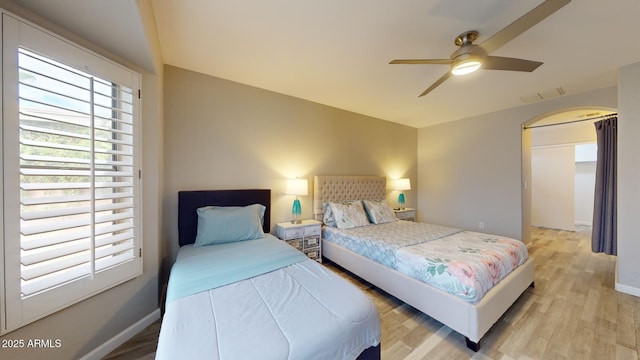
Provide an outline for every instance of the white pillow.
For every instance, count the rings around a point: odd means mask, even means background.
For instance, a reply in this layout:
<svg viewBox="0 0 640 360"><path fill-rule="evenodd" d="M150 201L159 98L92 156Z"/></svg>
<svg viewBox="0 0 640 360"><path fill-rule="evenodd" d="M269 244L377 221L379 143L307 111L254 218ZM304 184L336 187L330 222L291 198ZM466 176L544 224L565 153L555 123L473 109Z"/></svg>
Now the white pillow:
<svg viewBox="0 0 640 360"><path fill-rule="evenodd" d="M388 204L386 200L363 200L363 203L371 221L375 224L379 224L391 222L397 220L395 214Z"/></svg>
<svg viewBox="0 0 640 360"><path fill-rule="evenodd" d="M355 200L353 201L346 201L339 203L329 203L335 219L336 225L339 229L348 229L368 225L370 224L367 216L365 212L361 200Z"/></svg>

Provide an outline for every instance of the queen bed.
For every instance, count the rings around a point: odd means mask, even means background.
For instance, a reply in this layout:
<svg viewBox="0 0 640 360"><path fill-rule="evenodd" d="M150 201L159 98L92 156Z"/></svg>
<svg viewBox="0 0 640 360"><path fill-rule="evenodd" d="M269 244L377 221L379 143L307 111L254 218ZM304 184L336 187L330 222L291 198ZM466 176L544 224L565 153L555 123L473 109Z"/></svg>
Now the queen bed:
<svg viewBox="0 0 640 360"><path fill-rule="evenodd" d="M322 244L324 257L437 320L466 337L466 346L478 352L481 339L491 327L534 281L534 261L528 257L526 246L520 241L497 236L466 231L442 226L391 219L384 221L374 221L385 213L373 205L382 203L386 205L386 178L374 176L315 176L314 181L314 216L325 224L323 228ZM478 266L474 271L466 261L475 258ZM367 219L362 219L359 203L363 203ZM480 273L486 273L489 279L481 279Z"/></svg>
<svg viewBox="0 0 640 360"><path fill-rule="evenodd" d="M380 325L377 311L371 299L353 285L270 234L270 190L222 190L218 191L179 191L179 242L181 247L170 275L165 309L155 359L380 359Z"/></svg>

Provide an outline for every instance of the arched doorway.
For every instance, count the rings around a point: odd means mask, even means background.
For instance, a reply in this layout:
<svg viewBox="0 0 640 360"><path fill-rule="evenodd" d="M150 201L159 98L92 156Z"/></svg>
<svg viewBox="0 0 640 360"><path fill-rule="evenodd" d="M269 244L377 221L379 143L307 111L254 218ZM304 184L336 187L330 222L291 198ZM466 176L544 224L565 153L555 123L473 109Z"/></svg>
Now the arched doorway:
<svg viewBox="0 0 640 360"><path fill-rule="evenodd" d="M576 208L580 211L580 223L591 215L593 201L588 199L574 198L576 190L589 192L585 187L592 186L581 171L589 171L592 166L595 170L595 159L592 163L575 160L575 151L578 145L595 142L595 131L592 124L601 117L617 111L616 109L605 107L583 107L579 108L569 108L538 116L523 123L522 137L522 240L526 243L531 242L531 226L545 224L549 227L572 230L576 222ZM545 210L543 201L534 201L533 194L539 200L538 196L556 196L553 194L566 194L567 198L554 198L550 199L554 204ZM550 178L541 183L538 179L544 179L545 174L533 174L532 169L550 167L546 172ZM539 161L549 161L541 166ZM539 185L534 189L536 178Z"/></svg>

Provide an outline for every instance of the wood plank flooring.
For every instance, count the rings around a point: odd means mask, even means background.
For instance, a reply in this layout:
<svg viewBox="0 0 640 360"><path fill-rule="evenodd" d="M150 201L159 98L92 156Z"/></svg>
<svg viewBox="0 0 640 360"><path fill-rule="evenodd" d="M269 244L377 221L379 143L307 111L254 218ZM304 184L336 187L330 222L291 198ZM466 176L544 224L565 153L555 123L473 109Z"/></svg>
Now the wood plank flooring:
<svg viewBox="0 0 640 360"><path fill-rule="evenodd" d="M637 359L640 352L640 298L614 291L615 257L590 252L590 233L586 231L570 232L533 227L530 254L536 261L536 287L528 289L483 338L480 351L476 354L466 348L464 337L438 322L332 264L325 265L353 283L374 299L380 313L382 328L382 356L383 360L408 359L480 359L484 360L575 359ZM110 354L106 359L153 359L160 325L156 322Z"/></svg>

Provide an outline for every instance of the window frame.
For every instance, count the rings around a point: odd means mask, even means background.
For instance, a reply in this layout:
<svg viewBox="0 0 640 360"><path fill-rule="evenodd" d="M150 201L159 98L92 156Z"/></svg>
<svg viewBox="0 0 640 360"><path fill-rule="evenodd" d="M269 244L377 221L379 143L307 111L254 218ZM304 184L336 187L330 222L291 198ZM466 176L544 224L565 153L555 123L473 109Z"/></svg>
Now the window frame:
<svg viewBox="0 0 640 360"><path fill-rule="evenodd" d="M2 11L2 34L0 41L3 51L1 78L3 87L0 138L0 160L4 169L0 184L5 194L2 200L2 212L0 252L4 258L4 265L0 268L0 300L0 334L4 334L118 285L142 274L142 205L141 158L142 149L141 118L141 101L139 97L141 77L138 73L26 21ZM18 97L18 48L23 48L68 66L132 89L133 95L133 165L134 257L131 261L93 274L32 296L21 299L20 260L20 209L20 180L19 171L20 167Z"/></svg>

